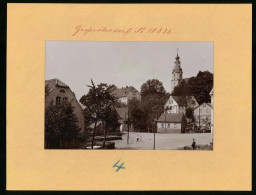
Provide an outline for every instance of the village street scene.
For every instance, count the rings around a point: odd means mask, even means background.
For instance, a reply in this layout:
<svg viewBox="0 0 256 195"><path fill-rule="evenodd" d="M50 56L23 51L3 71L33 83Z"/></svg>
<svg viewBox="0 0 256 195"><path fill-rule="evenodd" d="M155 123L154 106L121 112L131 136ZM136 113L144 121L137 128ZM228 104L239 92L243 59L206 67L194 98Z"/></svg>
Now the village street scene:
<svg viewBox="0 0 256 195"><path fill-rule="evenodd" d="M213 150L214 125L213 120L213 44L209 42L184 42L176 43L168 42L164 43L156 42L82 42L47 41L46 46L45 104L45 133L44 137L45 149L70 149L97 150L101 149L134 150Z"/></svg>

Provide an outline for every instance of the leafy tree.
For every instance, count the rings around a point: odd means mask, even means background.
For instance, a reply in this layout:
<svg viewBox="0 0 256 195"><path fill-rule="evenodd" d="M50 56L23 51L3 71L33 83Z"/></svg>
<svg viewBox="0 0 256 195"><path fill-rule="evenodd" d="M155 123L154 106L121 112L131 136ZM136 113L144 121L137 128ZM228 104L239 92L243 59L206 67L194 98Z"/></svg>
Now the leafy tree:
<svg viewBox="0 0 256 195"><path fill-rule="evenodd" d="M189 83L186 83L183 81L178 85L175 87L172 93L173 96L194 96L199 104L210 102L210 96L209 94L211 90L213 87L213 74L208 71L204 71L204 72L199 71L199 72L196 77L191 77L188 82Z"/></svg>
<svg viewBox="0 0 256 195"><path fill-rule="evenodd" d="M105 148L105 144L107 129L109 129L113 131L114 133L117 127L118 128L120 125L118 115L116 111L112 105L111 107L109 107L105 110L103 118L104 124L104 136L103 145L103 149Z"/></svg>
<svg viewBox="0 0 256 195"><path fill-rule="evenodd" d="M128 107L130 111L130 119L132 124L135 129L145 129L146 127L145 123L146 124L143 111L142 109L141 102L140 100L134 98L128 101Z"/></svg>
<svg viewBox="0 0 256 195"><path fill-rule="evenodd" d="M185 113L186 118L188 118L192 119L193 122L194 120L194 116L193 109L191 107L187 107L189 108L186 108L186 115Z"/></svg>
<svg viewBox="0 0 256 195"><path fill-rule="evenodd" d="M183 79L179 84L180 85L177 85L174 89L172 93L173 96L187 96L191 94L190 88L189 87Z"/></svg>
<svg viewBox="0 0 256 195"><path fill-rule="evenodd" d="M49 148L59 148L60 146L60 142L67 142L68 144L68 148L70 148L70 145L71 141L76 139L81 129L77 126L78 119L74 113L74 108L71 104L70 102L64 104L58 105L54 105L52 101L47 108L45 110L45 135L46 143L49 143Z"/></svg>
<svg viewBox="0 0 256 195"><path fill-rule="evenodd" d="M147 95L152 94L157 94L161 96L164 96L166 92L163 86L163 83L161 82L157 79L151 79L147 81L146 80L146 84L145 82L141 87L141 91L142 99L144 99Z"/></svg>
<svg viewBox="0 0 256 195"><path fill-rule="evenodd" d="M85 120L90 121L94 123L94 127L93 132L91 147L93 149L96 126L98 121L105 121L105 119L106 113L111 106L116 102L115 98L111 95L109 91L109 87L107 84L101 83L99 85L95 86L95 85L91 79L91 85L87 85L88 88L89 86L89 92L79 100L86 107L85 110L85 116L86 114Z"/></svg>

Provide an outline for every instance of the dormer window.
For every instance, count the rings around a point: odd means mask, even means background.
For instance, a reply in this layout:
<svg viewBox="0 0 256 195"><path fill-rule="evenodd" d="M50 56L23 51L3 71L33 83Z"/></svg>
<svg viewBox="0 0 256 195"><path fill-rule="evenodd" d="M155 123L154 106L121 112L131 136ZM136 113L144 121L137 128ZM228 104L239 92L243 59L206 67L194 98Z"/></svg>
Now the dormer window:
<svg viewBox="0 0 256 195"><path fill-rule="evenodd" d="M65 92L62 88L59 92L64 94Z"/></svg>

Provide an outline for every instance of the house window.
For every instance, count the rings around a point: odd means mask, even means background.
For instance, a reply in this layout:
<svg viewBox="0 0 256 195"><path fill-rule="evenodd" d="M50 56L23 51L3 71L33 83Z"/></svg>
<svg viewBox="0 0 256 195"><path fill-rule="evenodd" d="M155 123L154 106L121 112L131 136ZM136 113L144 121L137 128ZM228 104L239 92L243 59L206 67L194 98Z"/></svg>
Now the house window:
<svg viewBox="0 0 256 195"><path fill-rule="evenodd" d="M175 124L174 123L173 128L177 128L177 125Z"/></svg>
<svg viewBox="0 0 256 195"><path fill-rule="evenodd" d="M171 100L171 103L173 103L173 100Z"/></svg>
<svg viewBox="0 0 256 195"><path fill-rule="evenodd" d="M163 124L162 122L161 127L164 128L164 123Z"/></svg>
<svg viewBox="0 0 256 195"><path fill-rule="evenodd" d="M59 97L56 97L56 105L60 105L61 101L61 97L57 96Z"/></svg>
<svg viewBox="0 0 256 195"><path fill-rule="evenodd" d="M60 93L64 93L66 92L62 89L61 88Z"/></svg>
<svg viewBox="0 0 256 195"><path fill-rule="evenodd" d="M168 123L167 127L170 128L170 123Z"/></svg>
<svg viewBox="0 0 256 195"><path fill-rule="evenodd" d="M210 110L206 109L206 113L209 113L209 111Z"/></svg>
<svg viewBox="0 0 256 195"><path fill-rule="evenodd" d="M67 97L63 97L63 101L66 102L68 100Z"/></svg>

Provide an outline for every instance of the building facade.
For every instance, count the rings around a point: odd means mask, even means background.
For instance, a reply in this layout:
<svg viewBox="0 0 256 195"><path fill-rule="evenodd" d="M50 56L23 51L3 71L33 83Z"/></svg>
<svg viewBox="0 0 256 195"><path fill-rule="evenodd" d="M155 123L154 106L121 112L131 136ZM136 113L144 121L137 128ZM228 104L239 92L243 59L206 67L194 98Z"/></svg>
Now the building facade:
<svg viewBox="0 0 256 195"><path fill-rule="evenodd" d="M111 93L116 97L117 97L119 102L127 105L129 100L133 99L134 98L138 100L141 100L141 96L138 90L136 89L132 86L128 87L128 86L124 88L123 87L115 90Z"/></svg>
<svg viewBox="0 0 256 195"><path fill-rule="evenodd" d="M196 125L202 127L208 127L206 128L210 127L211 122L212 110L213 110L211 104L209 103L204 103L194 109L194 116Z"/></svg>
<svg viewBox="0 0 256 195"><path fill-rule="evenodd" d="M46 88L48 89L47 92L45 99L45 108L47 108L51 103L51 102L55 105L60 105L64 102L70 102L71 104L74 108L74 114L77 116L78 120L78 124L77 124L81 129L79 133L82 135L83 135L84 131L84 114L83 110L75 96L75 95L71 90L68 85L57 79L53 79L49 80L46 80L45 83Z"/></svg>
<svg viewBox="0 0 256 195"><path fill-rule="evenodd" d="M195 107L199 106L199 105L194 96L170 96L165 105L164 104L164 109L169 113L181 113L185 114L186 112L186 108L190 107L190 108L194 109Z"/></svg>
<svg viewBox="0 0 256 195"><path fill-rule="evenodd" d="M186 120L184 114L182 113L178 113L172 114L174 113L170 113L164 112L166 113L162 113L162 114L157 121L157 133L185 133Z"/></svg>
<svg viewBox="0 0 256 195"><path fill-rule="evenodd" d="M211 115L211 140L213 143L213 116L214 118L213 109L213 99L214 101L213 94L214 96L213 92L214 94L213 90L213 88L210 93L211 99L211 108L212 106Z"/></svg>

